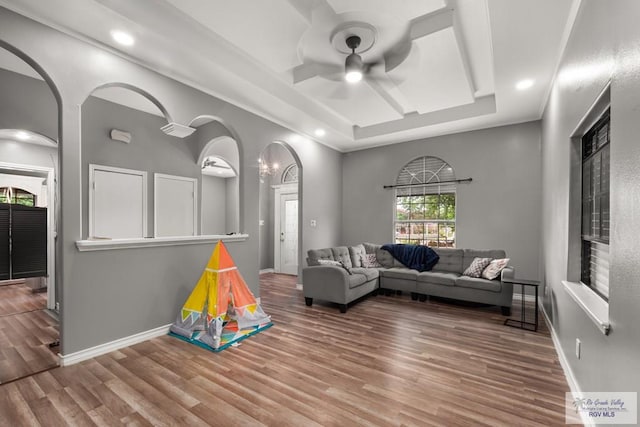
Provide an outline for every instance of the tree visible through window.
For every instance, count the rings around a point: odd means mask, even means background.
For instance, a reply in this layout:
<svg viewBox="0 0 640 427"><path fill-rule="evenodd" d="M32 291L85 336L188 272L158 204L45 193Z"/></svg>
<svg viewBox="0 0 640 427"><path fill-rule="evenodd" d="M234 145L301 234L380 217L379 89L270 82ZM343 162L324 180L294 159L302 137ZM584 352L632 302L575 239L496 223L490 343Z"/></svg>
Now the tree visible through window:
<svg viewBox="0 0 640 427"><path fill-rule="evenodd" d="M18 188L6 187L0 187L0 203L16 204L21 205L33 207L36 206L36 196L33 194L24 190Z"/></svg>
<svg viewBox="0 0 640 427"><path fill-rule="evenodd" d="M394 227L396 243L424 245L436 247L455 247L455 207L456 203L455 182L455 174L450 165L436 157L425 156L413 160L402 169L396 181L396 198Z"/></svg>

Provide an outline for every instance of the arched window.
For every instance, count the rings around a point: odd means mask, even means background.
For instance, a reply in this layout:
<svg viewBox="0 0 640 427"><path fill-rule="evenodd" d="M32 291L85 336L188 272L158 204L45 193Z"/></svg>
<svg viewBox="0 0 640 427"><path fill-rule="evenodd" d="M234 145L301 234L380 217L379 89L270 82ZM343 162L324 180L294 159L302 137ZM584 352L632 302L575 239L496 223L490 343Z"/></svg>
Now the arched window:
<svg viewBox="0 0 640 427"><path fill-rule="evenodd" d="M455 247L455 234L456 178L452 167L440 158L428 156L424 156L413 160L404 166L397 177L396 184L395 213L394 222L395 242L400 243L433 246L438 247Z"/></svg>
<svg viewBox="0 0 640 427"><path fill-rule="evenodd" d="M33 207L36 206L36 195L24 190L18 188L6 187L2 187L0 190L0 203L16 204Z"/></svg>
<svg viewBox="0 0 640 427"><path fill-rule="evenodd" d="M290 183L297 183L298 181L298 168L297 164L290 164L285 170L282 175L282 182L283 184Z"/></svg>

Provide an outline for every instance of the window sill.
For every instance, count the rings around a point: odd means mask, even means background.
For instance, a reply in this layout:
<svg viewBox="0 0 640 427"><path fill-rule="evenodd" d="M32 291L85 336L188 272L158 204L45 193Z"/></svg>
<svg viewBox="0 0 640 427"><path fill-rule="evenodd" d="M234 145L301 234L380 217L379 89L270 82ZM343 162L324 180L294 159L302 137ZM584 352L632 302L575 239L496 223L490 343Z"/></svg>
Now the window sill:
<svg viewBox="0 0 640 427"><path fill-rule="evenodd" d="M184 245L203 244L215 243L220 240L226 242L245 241L249 236L246 234L236 234L232 235L211 235L189 236L148 238L116 239L80 240L76 242L76 247L81 252L89 251L110 250L149 247L174 246Z"/></svg>
<svg viewBox="0 0 640 427"><path fill-rule="evenodd" d="M604 335L608 335L610 329L609 316L609 304L591 289L583 284L576 282L562 281L563 286L567 292L586 313L589 317L598 327Z"/></svg>

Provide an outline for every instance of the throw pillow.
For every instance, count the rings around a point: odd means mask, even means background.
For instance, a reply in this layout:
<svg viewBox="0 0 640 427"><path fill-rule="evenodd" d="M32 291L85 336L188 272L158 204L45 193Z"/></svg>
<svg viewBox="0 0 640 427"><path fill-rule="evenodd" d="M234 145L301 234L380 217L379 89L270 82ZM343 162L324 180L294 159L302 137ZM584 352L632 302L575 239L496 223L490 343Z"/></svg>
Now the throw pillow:
<svg viewBox="0 0 640 427"><path fill-rule="evenodd" d="M463 272L463 275L476 278L480 278L485 268L491 263L492 259L490 258L482 258L476 257L472 262L468 268Z"/></svg>
<svg viewBox="0 0 640 427"><path fill-rule="evenodd" d="M486 279L491 280L496 279L500 274L503 269L507 266L510 259L505 257L504 259L496 259L492 260L488 266L484 269L481 276Z"/></svg>
<svg viewBox="0 0 640 427"><path fill-rule="evenodd" d="M339 261L324 259L319 259L317 261L319 265L325 265L342 266L341 262Z"/></svg>
<svg viewBox="0 0 640 427"><path fill-rule="evenodd" d="M327 265L341 267L345 269L350 275L353 274L352 269L343 263L339 261L331 260L322 259L318 260L319 265Z"/></svg>
<svg viewBox="0 0 640 427"><path fill-rule="evenodd" d="M362 259L362 266L366 268L375 268L382 267L382 266L377 260L375 252L370 254L365 254L363 258Z"/></svg>

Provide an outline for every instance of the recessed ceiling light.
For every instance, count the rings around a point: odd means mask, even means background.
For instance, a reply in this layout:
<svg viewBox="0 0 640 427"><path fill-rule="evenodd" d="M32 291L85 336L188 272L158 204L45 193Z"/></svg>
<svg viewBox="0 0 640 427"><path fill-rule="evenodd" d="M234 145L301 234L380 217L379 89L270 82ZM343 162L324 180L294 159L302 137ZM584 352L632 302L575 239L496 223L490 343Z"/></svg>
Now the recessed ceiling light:
<svg viewBox="0 0 640 427"><path fill-rule="evenodd" d="M530 79L526 79L519 81L516 85L516 89L520 90L524 90L528 89L532 87L534 83L534 80Z"/></svg>
<svg viewBox="0 0 640 427"><path fill-rule="evenodd" d="M24 141L30 139L30 135L27 132L23 131L19 131L15 133L15 137L20 140Z"/></svg>
<svg viewBox="0 0 640 427"><path fill-rule="evenodd" d="M317 137L321 137L325 135L326 133L324 129L319 128L315 130L315 134Z"/></svg>
<svg viewBox="0 0 640 427"><path fill-rule="evenodd" d="M112 30L111 33L112 38L118 43L125 46L131 46L133 45L135 41L133 37L128 33L118 30Z"/></svg>

